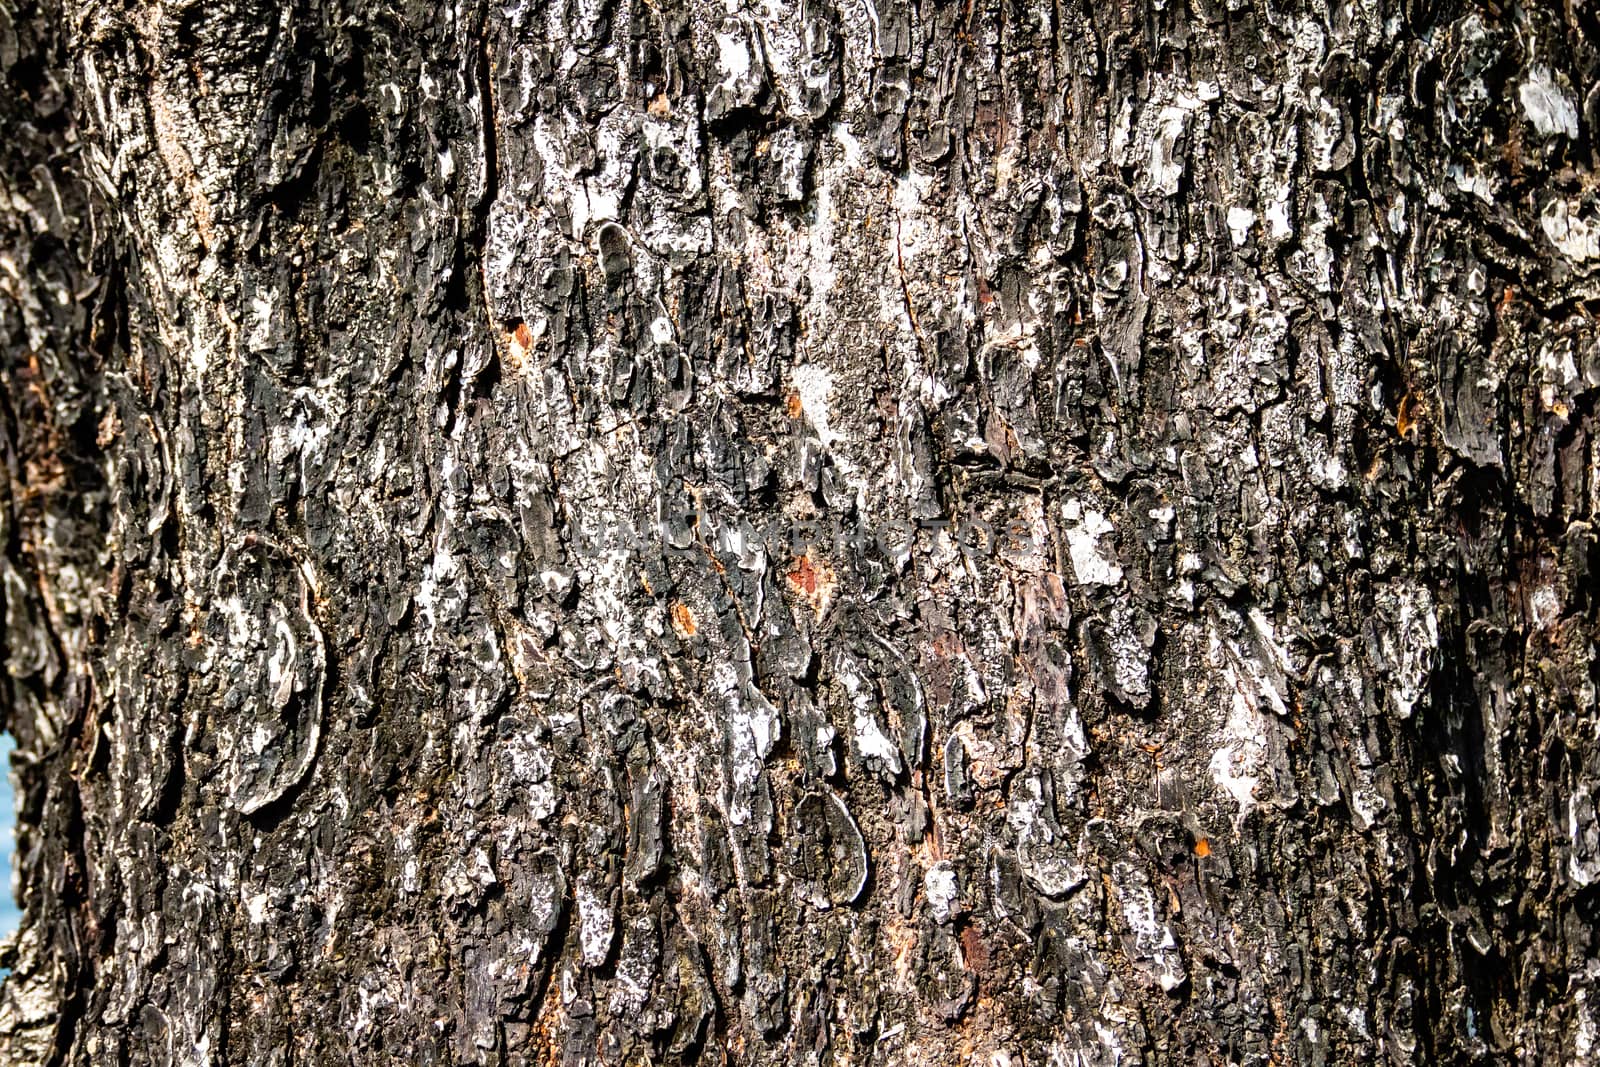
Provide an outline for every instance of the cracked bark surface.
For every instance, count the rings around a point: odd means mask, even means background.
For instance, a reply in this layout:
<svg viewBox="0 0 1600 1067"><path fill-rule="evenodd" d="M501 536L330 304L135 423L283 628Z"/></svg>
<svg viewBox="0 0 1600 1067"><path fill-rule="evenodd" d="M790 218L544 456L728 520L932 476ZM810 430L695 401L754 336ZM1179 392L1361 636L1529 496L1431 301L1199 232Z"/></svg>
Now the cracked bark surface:
<svg viewBox="0 0 1600 1067"><path fill-rule="evenodd" d="M33 1064L953 1064L1593 1062L1600 748L1595 706L1596 398L1600 385L1599 20L1581 4L1165 2L475 2L19 0L0 11L0 307L5 723L18 737L20 932L0 953L0 1059Z"/></svg>

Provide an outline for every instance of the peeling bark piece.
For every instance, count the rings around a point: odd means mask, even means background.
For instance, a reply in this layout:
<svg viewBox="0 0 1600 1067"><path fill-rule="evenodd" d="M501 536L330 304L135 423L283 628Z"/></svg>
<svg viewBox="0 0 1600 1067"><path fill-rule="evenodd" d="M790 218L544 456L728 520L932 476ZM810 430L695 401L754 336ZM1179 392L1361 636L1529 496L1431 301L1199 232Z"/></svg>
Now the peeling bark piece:
<svg viewBox="0 0 1600 1067"><path fill-rule="evenodd" d="M1063 899L1087 881L1088 871L1077 859L1077 850L1067 840L1054 811L1054 793L1046 777L1035 772L1025 776L1015 785L1007 812L1007 819L1017 837L1016 854L1018 864L1023 874L1038 891L1051 898Z"/></svg>
<svg viewBox="0 0 1600 1067"><path fill-rule="evenodd" d="M869 872L869 860L865 839L843 800L830 790L808 795L797 807L791 831L797 841L799 870L807 901L816 908L844 907L856 903L865 888Z"/></svg>
<svg viewBox="0 0 1600 1067"><path fill-rule="evenodd" d="M1132 605L1116 604L1105 619L1087 619L1082 625L1084 640L1096 678L1104 691L1123 705L1136 709L1144 709L1151 701L1150 659L1156 636L1155 622L1147 613Z"/></svg>
<svg viewBox="0 0 1600 1067"><path fill-rule="evenodd" d="M214 597L208 623L208 669L222 677L222 708L231 714L216 725L219 746L230 754L229 795L242 814L251 815L277 800L299 784L315 761L324 712L323 689L327 666L323 633L312 615L316 584L308 569L277 546L247 539L246 544L224 556L214 582Z"/></svg>

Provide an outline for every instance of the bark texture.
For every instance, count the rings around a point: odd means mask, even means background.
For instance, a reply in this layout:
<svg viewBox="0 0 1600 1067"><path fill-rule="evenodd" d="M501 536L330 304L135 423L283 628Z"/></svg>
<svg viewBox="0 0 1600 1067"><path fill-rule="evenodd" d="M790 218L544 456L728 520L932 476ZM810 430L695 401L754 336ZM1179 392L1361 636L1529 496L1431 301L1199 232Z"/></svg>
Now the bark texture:
<svg viewBox="0 0 1600 1067"><path fill-rule="evenodd" d="M21 934L1 951L0 1057L13 1064L958 1064L1591 1062L1597 1051L1600 735L1595 696L1600 74L1600 23L1586 4L1255 0L517 0L437 6L409 0L11 0L0 9L0 334L6 379L0 429L6 722L19 740Z"/></svg>

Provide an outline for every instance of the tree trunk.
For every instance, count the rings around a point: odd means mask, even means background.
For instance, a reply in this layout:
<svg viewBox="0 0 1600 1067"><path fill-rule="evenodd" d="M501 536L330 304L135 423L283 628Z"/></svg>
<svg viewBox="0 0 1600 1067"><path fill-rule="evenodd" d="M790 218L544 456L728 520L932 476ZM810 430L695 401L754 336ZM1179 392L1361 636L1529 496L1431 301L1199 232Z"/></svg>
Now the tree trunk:
<svg viewBox="0 0 1600 1067"><path fill-rule="evenodd" d="M1592 1062L1599 1039L1595 530L1600 379L1599 19L1581 3L894 0L473 2L16 0L0 12L0 179L5 715L18 740L20 933L0 954L0 1059L13 1064L956 1064Z"/></svg>

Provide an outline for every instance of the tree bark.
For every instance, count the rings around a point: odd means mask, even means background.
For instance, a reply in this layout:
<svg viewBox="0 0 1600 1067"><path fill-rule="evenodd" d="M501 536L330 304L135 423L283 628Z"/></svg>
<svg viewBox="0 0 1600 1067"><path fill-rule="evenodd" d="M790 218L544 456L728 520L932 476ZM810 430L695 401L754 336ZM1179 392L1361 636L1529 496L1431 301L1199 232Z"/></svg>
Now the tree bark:
<svg viewBox="0 0 1600 1067"><path fill-rule="evenodd" d="M1600 741L1595 696L1600 74L1600 19L1580 3L887 0L373 3L366 0L16 0L0 11L0 333L6 377L0 420L6 723L17 738L20 934L0 950L0 1060L44 1064L961 1064L1594 1062L1597 1050Z"/></svg>

